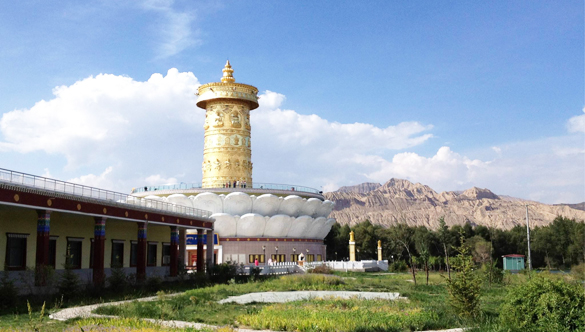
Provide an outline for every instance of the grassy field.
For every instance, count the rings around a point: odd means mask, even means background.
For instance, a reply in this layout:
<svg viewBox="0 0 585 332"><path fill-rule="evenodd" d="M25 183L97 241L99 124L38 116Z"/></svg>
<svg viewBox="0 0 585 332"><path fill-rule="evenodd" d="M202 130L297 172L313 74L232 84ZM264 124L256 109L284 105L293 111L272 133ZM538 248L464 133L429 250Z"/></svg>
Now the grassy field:
<svg viewBox="0 0 585 332"><path fill-rule="evenodd" d="M460 321L450 308L444 277L437 273L431 273L429 285L424 284L423 272L418 275L418 285L414 287L411 274L337 273L333 276L319 275L296 275L277 277L262 282L222 285L188 290L178 296L170 297L161 292L157 301L149 302L132 302L126 305L101 307L97 313L120 316L120 319L91 319L62 322L51 321L46 316L59 308L49 305L44 316L40 317L39 306L34 307L30 315L25 311L0 314L0 330L79 331L172 331L138 319L145 318L182 320L222 326L233 326L290 331L410 331L482 325L481 331L497 330L497 321L500 307L505 299L507 287L521 284L527 280L525 275L506 276L506 285L486 285L482 288L481 315L478 322ZM317 299L279 304L254 303L245 305L233 304L218 304L217 301L231 296L257 292L295 290L339 290L397 292L409 299L404 301ZM547 276L554 279L567 278L563 275Z"/></svg>

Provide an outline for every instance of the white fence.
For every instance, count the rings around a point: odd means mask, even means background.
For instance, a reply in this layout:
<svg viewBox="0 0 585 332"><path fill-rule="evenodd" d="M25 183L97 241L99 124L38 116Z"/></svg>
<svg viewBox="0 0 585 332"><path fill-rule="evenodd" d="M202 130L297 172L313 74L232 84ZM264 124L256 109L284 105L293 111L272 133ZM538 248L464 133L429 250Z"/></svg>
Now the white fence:
<svg viewBox="0 0 585 332"><path fill-rule="evenodd" d="M338 261L316 262L321 264L325 264L328 267L334 270L343 271L375 271L377 270L388 271L388 261L386 260L381 261L371 260L363 260L361 261Z"/></svg>

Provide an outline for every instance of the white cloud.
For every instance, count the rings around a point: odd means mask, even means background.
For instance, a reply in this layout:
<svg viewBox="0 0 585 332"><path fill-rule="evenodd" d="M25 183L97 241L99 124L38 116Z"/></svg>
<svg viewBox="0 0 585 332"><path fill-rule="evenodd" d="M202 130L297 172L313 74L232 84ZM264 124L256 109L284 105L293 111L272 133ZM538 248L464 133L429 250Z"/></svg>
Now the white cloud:
<svg viewBox="0 0 585 332"><path fill-rule="evenodd" d="M488 188L497 193L550 202L576 202L585 200L582 189L585 185L583 162L585 155L582 134L576 134L533 141L504 144L474 152L478 155L496 156L491 161L473 158L474 151L463 153L444 145L432 157L415 153L410 149L431 140L432 125L415 122L405 122L383 128L367 123L341 123L281 108L286 99L283 94L267 91L261 95L260 107L252 112L252 141L255 182L285 183L333 190L342 185L350 185L368 181L384 182L393 177L424 183L439 191L461 189L475 186ZM197 183L201 181L204 111L196 107L194 93L200 83L192 73L181 73L171 68L166 75L154 74L145 82L136 81L129 77L103 74L81 80L72 85L54 88L54 99L38 102L31 108L5 112L0 119L0 132L4 138L0 143L0 160L3 153L46 154L46 158L38 164L36 173L107 189L128 192L134 187L169 184L180 182ZM48 160L66 159L67 165L49 164Z"/></svg>
<svg viewBox="0 0 585 332"><path fill-rule="evenodd" d="M146 0L142 2L142 7L147 10L153 11L159 13L163 18L156 28L157 33L160 35L158 54L158 58L165 58L176 54L190 47L200 44L200 40L195 36L199 33L197 30L193 31L192 26L195 17L194 13L188 12L182 12L175 9L173 0Z"/></svg>
<svg viewBox="0 0 585 332"><path fill-rule="evenodd" d="M166 178L160 175L160 174L157 174L148 176L145 180L144 179L145 184L150 186L163 185L175 184L178 183L177 179L173 177Z"/></svg>
<svg viewBox="0 0 585 332"><path fill-rule="evenodd" d="M585 133L585 114L575 116L569 119L567 123L567 128L570 133L574 133L578 132ZM583 112L585 113L585 108L583 108Z"/></svg>
<svg viewBox="0 0 585 332"><path fill-rule="evenodd" d="M74 178L67 180L70 182L92 187L112 187L113 182L111 177L112 173L113 167L109 166L102 173L98 175L90 174L84 175Z"/></svg>

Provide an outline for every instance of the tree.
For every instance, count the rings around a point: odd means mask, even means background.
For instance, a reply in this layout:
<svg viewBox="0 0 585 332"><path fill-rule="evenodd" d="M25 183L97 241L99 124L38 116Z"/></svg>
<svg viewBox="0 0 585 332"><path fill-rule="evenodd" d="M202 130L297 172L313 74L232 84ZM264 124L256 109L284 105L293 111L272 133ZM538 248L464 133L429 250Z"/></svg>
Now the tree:
<svg viewBox="0 0 585 332"><path fill-rule="evenodd" d="M420 262L424 267L426 274L426 283L428 286L429 276L429 266L428 268L429 263L430 251L429 245L431 241L431 234L426 227L422 226L423 227L417 227L415 231L415 243L416 249L419 255Z"/></svg>
<svg viewBox="0 0 585 332"><path fill-rule="evenodd" d="M392 237L394 241L398 242L406 250L410 264L414 283L416 287L416 283L417 285L416 278L415 267L413 259L413 256L411 252L411 247L414 242L414 229L410 227L405 224L399 224L392 229L393 233Z"/></svg>
<svg viewBox="0 0 585 332"><path fill-rule="evenodd" d="M444 220L444 217L440 217L439 220L439 228L438 232L439 234L439 238L443 246L444 251L446 268L448 272L448 277L450 281L451 279L451 274L449 261L448 244L450 247L449 234L449 229Z"/></svg>
<svg viewBox="0 0 585 332"><path fill-rule="evenodd" d="M479 313L479 309L481 290L481 281L473 271L475 266L472 256L462 231L460 234L461 245L456 250L458 253L457 258L457 262L452 265L457 272L454 278L446 281L450 297L450 303L460 317L469 318L475 318Z"/></svg>

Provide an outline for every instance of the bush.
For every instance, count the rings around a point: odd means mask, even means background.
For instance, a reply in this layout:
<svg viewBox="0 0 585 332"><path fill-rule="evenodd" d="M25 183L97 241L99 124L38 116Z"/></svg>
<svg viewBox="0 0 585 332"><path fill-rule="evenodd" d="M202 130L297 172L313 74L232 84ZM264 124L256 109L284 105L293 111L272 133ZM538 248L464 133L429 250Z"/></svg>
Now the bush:
<svg viewBox="0 0 585 332"><path fill-rule="evenodd" d="M408 271L408 266L405 261L400 260L398 261L396 261L391 264L390 263L389 270L391 272L404 272Z"/></svg>
<svg viewBox="0 0 585 332"><path fill-rule="evenodd" d="M326 265L321 265L319 266L318 266L313 269L308 270L309 273L322 274L332 274L332 270Z"/></svg>
<svg viewBox="0 0 585 332"><path fill-rule="evenodd" d="M160 290L163 281L162 278L156 275L155 275L148 277L146 280L145 286L148 291L154 292Z"/></svg>
<svg viewBox="0 0 585 332"><path fill-rule="evenodd" d="M500 313L500 318L503 324L524 331L585 331L585 296L582 286L571 284L562 280L553 280L539 276L534 276L531 280L510 290Z"/></svg>
<svg viewBox="0 0 585 332"><path fill-rule="evenodd" d="M481 281L477 275L473 271L475 267L472 256L464 238L463 233L461 233L461 246L455 249L459 252L452 266L458 273L451 279L447 279L447 286L449 293L450 303L460 317L465 318L476 318L480 310L479 306L480 302Z"/></svg>
<svg viewBox="0 0 585 332"><path fill-rule="evenodd" d="M235 278L237 274L237 266L229 262L215 265L211 266L211 278L210 278L212 282L225 284L229 282L230 280Z"/></svg>
<svg viewBox="0 0 585 332"><path fill-rule="evenodd" d="M18 295L17 289L12 280L10 279L7 271L3 271L2 276L0 280L0 308L4 308L13 307L16 303Z"/></svg>
<svg viewBox="0 0 585 332"><path fill-rule="evenodd" d="M488 263L482 265L480 271L480 273L484 280L484 282L489 282L490 278L490 272L491 274L491 282L497 284L501 284L503 281L504 274L502 269L501 269L496 266L496 262L494 262L492 267L490 271L489 261Z"/></svg>
<svg viewBox="0 0 585 332"><path fill-rule="evenodd" d="M107 279L109 284L109 288L115 292L125 292L128 287L130 283L128 277L121 266L115 266L111 268L111 275Z"/></svg>
<svg viewBox="0 0 585 332"><path fill-rule="evenodd" d="M80 282L79 276L75 273L73 269L69 264L65 264L63 272L61 274L57 285L59 293L66 299L70 299L73 298L79 294Z"/></svg>
<svg viewBox="0 0 585 332"><path fill-rule="evenodd" d="M580 264L572 266L571 271L572 274L579 280L585 280L585 263L580 263Z"/></svg>

